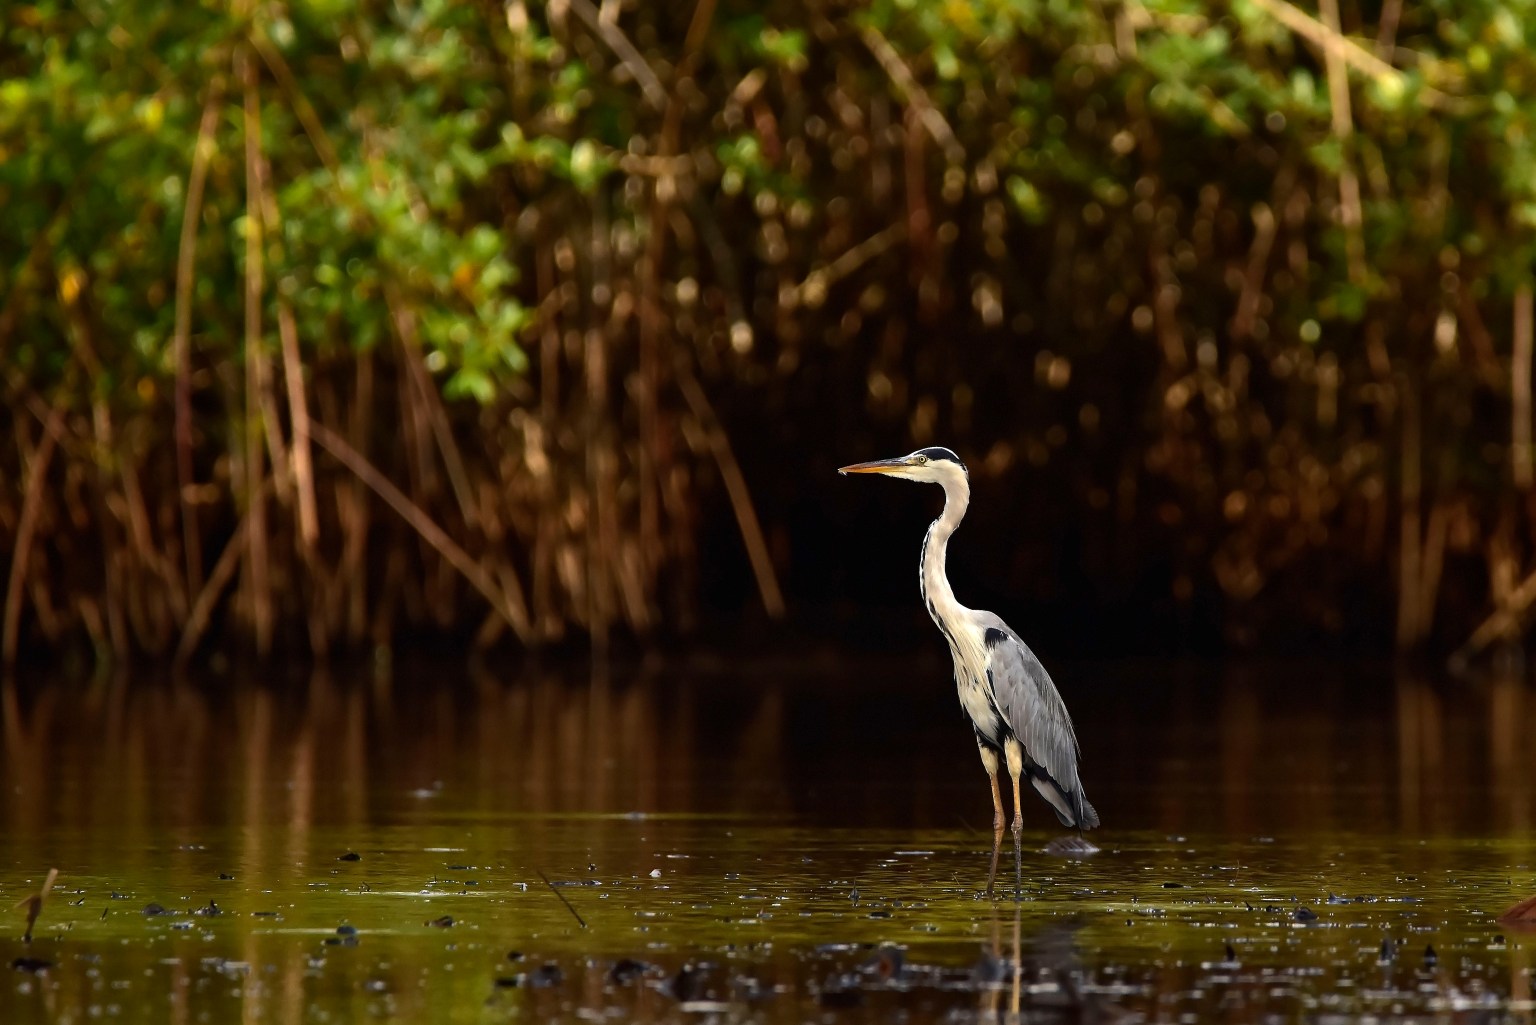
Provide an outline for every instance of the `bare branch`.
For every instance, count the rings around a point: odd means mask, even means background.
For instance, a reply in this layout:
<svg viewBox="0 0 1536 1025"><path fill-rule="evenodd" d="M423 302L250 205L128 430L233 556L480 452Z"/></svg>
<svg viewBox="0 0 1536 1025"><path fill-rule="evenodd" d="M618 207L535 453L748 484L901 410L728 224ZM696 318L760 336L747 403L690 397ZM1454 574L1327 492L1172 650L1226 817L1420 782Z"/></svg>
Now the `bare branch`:
<svg viewBox="0 0 1536 1025"><path fill-rule="evenodd" d="M667 106L667 93L660 80L643 56L616 24L604 18L599 10L588 0L568 0L568 6L615 55L639 85L647 102L658 111L664 111Z"/></svg>
<svg viewBox="0 0 1536 1025"><path fill-rule="evenodd" d="M947 161L954 166L965 163L966 155L952 128L930 99L898 52L878 29L867 25L860 30L862 40L908 103L917 113L924 128L944 152Z"/></svg>
<svg viewBox="0 0 1536 1025"><path fill-rule="evenodd" d="M312 438L341 462L359 479L383 499L430 545L461 573L468 582L487 599L523 642L528 643L534 639L525 608L520 600L504 591L483 568L480 564L451 539L448 534L394 484L343 439L315 420L310 426Z"/></svg>
<svg viewBox="0 0 1536 1025"><path fill-rule="evenodd" d="M830 286L853 273L866 263L887 251L906 237L906 225L897 223L853 246L826 265L812 270L799 285L784 290L780 297L780 304L789 309L794 309L803 303L815 307L822 303Z"/></svg>
<svg viewBox="0 0 1536 1025"><path fill-rule="evenodd" d="M1390 80L1401 87L1406 85L1403 73L1346 36L1284 0L1254 0L1255 4L1293 31L1359 71L1379 80ZM1423 103L1432 108L1454 112L1465 108L1465 102L1426 85L1419 88L1418 96Z"/></svg>
<svg viewBox="0 0 1536 1025"><path fill-rule="evenodd" d="M719 469L740 528L766 612L773 619L782 618L785 613L784 600L745 478L735 457L730 442L703 389L691 371L679 367L677 381L682 394L703 428L710 448Z"/></svg>
<svg viewBox="0 0 1536 1025"><path fill-rule="evenodd" d="M199 226L209 164L215 149L214 135L223 98L223 77L215 77L210 84L196 140L183 213L177 264L173 348L176 375L174 405L176 462L188 593L196 593L202 584L201 544L192 502L193 474L191 408L191 332L192 300Z"/></svg>

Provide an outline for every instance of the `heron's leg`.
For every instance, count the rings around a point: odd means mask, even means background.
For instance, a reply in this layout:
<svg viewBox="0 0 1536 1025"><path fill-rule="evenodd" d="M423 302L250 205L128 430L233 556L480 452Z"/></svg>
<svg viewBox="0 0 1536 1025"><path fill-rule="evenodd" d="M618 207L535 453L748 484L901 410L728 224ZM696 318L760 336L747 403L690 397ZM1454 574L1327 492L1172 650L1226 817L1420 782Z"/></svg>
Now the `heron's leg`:
<svg viewBox="0 0 1536 1025"><path fill-rule="evenodd" d="M1009 774L1012 780L1013 788L1014 817L1012 827L1016 859L1016 900L1021 899L1022 885L1022 841L1021 782L1024 758L1022 746L1017 739L1009 738L1005 744L1005 753Z"/></svg>
<svg viewBox="0 0 1536 1025"><path fill-rule="evenodd" d="M981 758L989 777L994 808L994 837L987 889L987 898L992 898L1005 819L998 777L999 766L996 751L977 742Z"/></svg>

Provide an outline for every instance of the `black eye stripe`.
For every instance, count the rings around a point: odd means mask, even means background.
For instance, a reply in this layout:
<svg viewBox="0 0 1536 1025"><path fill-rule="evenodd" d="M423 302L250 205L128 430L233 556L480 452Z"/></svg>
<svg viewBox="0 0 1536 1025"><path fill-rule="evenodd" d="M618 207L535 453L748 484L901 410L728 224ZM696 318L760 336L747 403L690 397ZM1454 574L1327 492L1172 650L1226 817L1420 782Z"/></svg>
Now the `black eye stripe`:
<svg viewBox="0 0 1536 1025"><path fill-rule="evenodd" d="M952 450L939 446L918 450L914 455L920 457L926 462L950 461L965 469L964 464Z"/></svg>

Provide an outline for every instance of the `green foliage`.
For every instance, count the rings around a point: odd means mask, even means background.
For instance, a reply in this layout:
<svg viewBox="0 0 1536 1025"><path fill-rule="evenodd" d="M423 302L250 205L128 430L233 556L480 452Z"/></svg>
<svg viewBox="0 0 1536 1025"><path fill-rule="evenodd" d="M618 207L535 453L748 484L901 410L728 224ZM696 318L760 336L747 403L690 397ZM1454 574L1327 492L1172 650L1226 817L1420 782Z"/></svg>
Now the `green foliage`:
<svg viewBox="0 0 1536 1025"><path fill-rule="evenodd" d="M218 103L199 236L193 321L199 364L216 366L239 356L247 221L244 96L234 63L246 52L259 62L260 147L273 184L263 255L265 279L263 344L276 351L275 297L292 303L304 353L342 352L378 344L393 333L387 292L409 308L425 310L420 340L455 392L488 399L502 379L525 368L517 338L527 316L513 292L518 277L503 225L488 216L493 172L514 160L489 124L504 87L494 65L499 58L477 12L462 5L438 2L363 9L319 2L258 10L253 37L231 7L170 6L132 0L122 4L36 4L9 7L0 48L0 199L10 223L0 237L0 278L27 312L28 330L10 344L22 366L62 368L55 354L71 349L55 282L70 280L99 320L95 354L113 374L158 388L171 373L176 259L203 105Z"/></svg>
<svg viewBox="0 0 1536 1025"><path fill-rule="evenodd" d="M1536 214L1536 2L1425 0L1382 27L1377 9L1346 6L1340 35L1288 0L1155 0L1115 6L1064 0L878 0L848 8L814 2L680 4L399 2L205 5L44 1L0 11L0 342L13 394L61 395L76 413L93 398L160 441L176 366L177 270L203 112L212 111L189 312L202 463L264 426L277 464L285 396L247 410L246 283L261 281L260 344L276 359L279 323L291 311L308 379L377 351L427 367L465 431L482 407L522 404L502 451L529 453L529 480L564 458L572 496L541 477L539 515L582 538L617 538L627 515L645 539L585 561L624 567L613 587L640 624L660 567L658 508L688 524L686 473L641 454L713 437L715 416L683 380L732 380L776 410L814 378L838 415L991 447L1001 468L1020 453L1043 472L1072 450L1082 463L1056 482L1086 507L1109 509L1109 495L1159 495L1154 531L1183 523L1180 572L1205 559L1232 595L1352 522L1384 522L1403 404L1432 381L1423 434L1441 452L1426 488L1465 494L1471 515L1493 521L1506 480L1511 297L1531 285ZM537 573L577 594L568 551ZM580 614L600 615L608 585L594 587ZM445 453L458 504L472 491ZM418 465L414 478L435 496L437 473ZM579 489L598 480L614 490L602 500ZM487 456L515 480L517 461ZM1352 501L1375 511L1348 521Z"/></svg>

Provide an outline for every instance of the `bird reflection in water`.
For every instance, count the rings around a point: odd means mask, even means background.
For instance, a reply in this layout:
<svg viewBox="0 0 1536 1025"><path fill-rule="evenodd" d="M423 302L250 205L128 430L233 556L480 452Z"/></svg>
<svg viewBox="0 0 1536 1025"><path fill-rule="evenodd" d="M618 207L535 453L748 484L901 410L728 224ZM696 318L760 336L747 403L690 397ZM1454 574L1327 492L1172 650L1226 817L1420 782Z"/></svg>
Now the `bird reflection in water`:
<svg viewBox="0 0 1536 1025"><path fill-rule="evenodd" d="M1115 1023L1128 1019L1131 1014L1085 984L1086 971L1078 947L1078 934L1086 923L1078 916L1054 921L1024 936L1022 906L1015 905L1010 917L999 907L992 917L991 941L971 970L970 981L980 992L977 1017L979 1022L1035 1023L1070 1022Z"/></svg>

